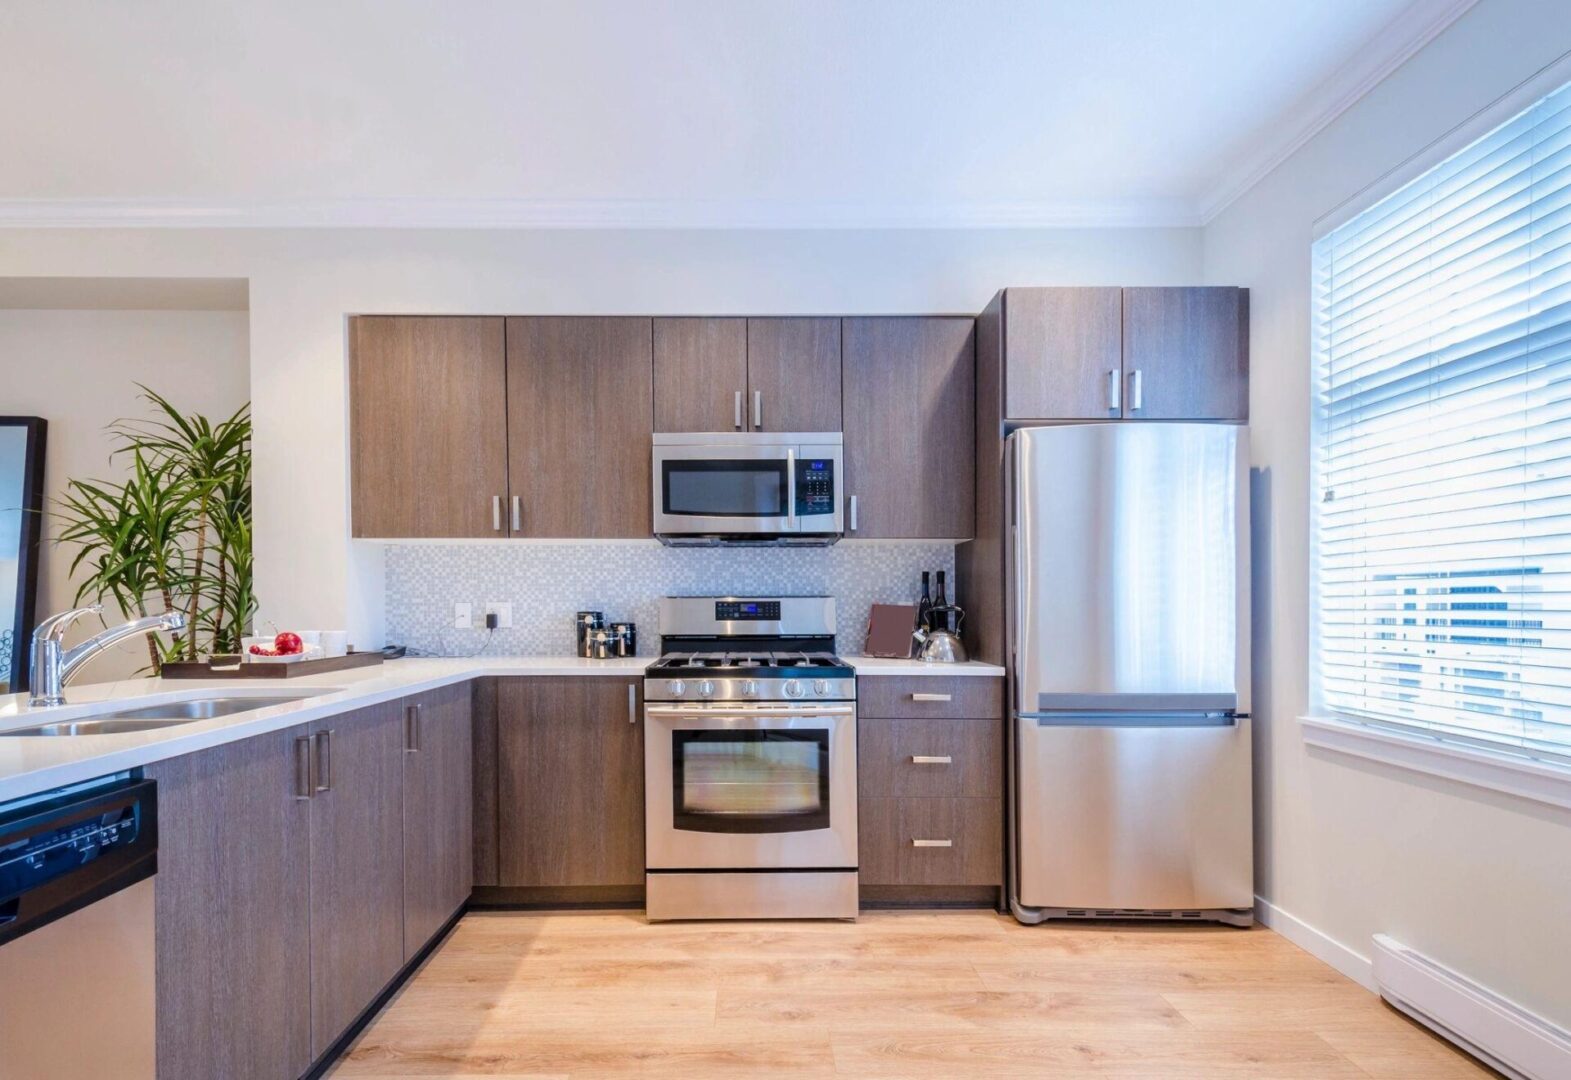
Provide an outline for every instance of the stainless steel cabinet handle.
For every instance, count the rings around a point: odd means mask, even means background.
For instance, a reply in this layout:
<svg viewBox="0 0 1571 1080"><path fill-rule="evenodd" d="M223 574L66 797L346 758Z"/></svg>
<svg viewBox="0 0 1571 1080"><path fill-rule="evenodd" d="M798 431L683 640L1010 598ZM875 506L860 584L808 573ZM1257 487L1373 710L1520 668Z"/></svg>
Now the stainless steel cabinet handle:
<svg viewBox="0 0 1571 1080"><path fill-rule="evenodd" d="M636 724L636 707L637 689L635 683L628 683L628 720L629 724Z"/></svg>
<svg viewBox="0 0 1571 1080"><path fill-rule="evenodd" d="M301 735L294 738L295 766L295 799L306 800L311 798L314 786L313 767L313 759L311 751L311 736Z"/></svg>
<svg viewBox="0 0 1571 1080"><path fill-rule="evenodd" d="M912 839L912 846L916 848L947 848L952 847L952 840L946 839Z"/></svg>
<svg viewBox="0 0 1571 1080"><path fill-rule="evenodd" d="M755 390L753 394L753 400L752 421L754 428L761 428L762 424L762 397L761 390Z"/></svg>
<svg viewBox="0 0 1571 1080"><path fill-rule="evenodd" d="M420 750L420 716L422 707L420 703L413 703L406 705L405 716L405 752L416 752Z"/></svg>
<svg viewBox="0 0 1571 1080"><path fill-rule="evenodd" d="M739 430L743 428L744 419L743 416L743 390L736 390L734 400L734 427Z"/></svg>
<svg viewBox="0 0 1571 1080"><path fill-rule="evenodd" d="M914 692L910 695L913 702L948 702L952 700L952 695L945 693Z"/></svg>
<svg viewBox="0 0 1571 1080"><path fill-rule="evenodd" d="M1130 374L1130 411L1140 411L1143 407L1143 381L1141 369L1135 369Z"/></svg>
<svg viewBox="0 0 1571 1080"><path fill-rule="evenodd" d="M315 753L315 779L312 790L317 793L330 791L332 786L331 739L332 731L317 732L313 738Z"/></svg>
<svg viewBox="0 0 1571 1080"><path fill-rule="evenodd" d="M787 448L787 515L788 527L792 529L796 528L796 489L795 448Z"/></svg>
<svg viewBox="0 0 1571 1080"><path fill-rule="evenodd" d="M511 527L514 532L521 532L521 496L515 494L511 498Z"/></svg>
<svg viewBox="0 0 1571 1080"><path fill-rule="evenodd" d="M952 764L952 757L947 755L941 756L913 755L910 760L914 764L936 764L947 765Z"/></svg>
<svg viewBox="0 0 1571 1080"><path fill-rule="evenodd" d="M492 499L492 507L493 529L499 532L502 528L501 507L502 499L500 495L494 495Z"/></svg>
<svg viewBox="0 0 1571 1080"><path fill-rule="evenodd" d="M858 511L857 496L853 494L849 500L849 527L850 531L856 531L858 527Z"/></svg>
<svg viewBox="0 0 1571 1080"><path fill-rule="evenodd" d="M1119 410L1121 403L1120 399L1121 393L1120 374L1118 369L1110 369L1108 373L1108 382L1107 386L1108 406L1109 411Z"/></svg>

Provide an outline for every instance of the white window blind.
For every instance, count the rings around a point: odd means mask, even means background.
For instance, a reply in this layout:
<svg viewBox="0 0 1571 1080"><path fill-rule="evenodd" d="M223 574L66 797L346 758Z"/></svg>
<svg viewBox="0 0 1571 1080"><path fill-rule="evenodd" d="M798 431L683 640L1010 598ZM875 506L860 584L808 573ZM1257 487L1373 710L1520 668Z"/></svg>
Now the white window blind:
<svg viewBox="0 0 1571 1080"><path fill-rule="evenodd" d="M1315 243L1313 256L1316 447L1315 452L1315 704L1334 712L1539 756L1571 756L1571 92L1571 85L1550 95Z"/></svg>

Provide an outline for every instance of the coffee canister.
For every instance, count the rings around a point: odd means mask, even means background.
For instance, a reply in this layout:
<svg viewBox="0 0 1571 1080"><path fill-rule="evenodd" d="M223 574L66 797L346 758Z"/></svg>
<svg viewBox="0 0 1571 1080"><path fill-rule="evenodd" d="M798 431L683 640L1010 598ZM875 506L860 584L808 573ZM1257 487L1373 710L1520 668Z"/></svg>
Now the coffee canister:
<svg viewBox="0 0 1571 1080"><path fill-rule="evenodd" d="M637 655L636 624L629 622L615 622L610 624L609 628L614 655L620 657L633 657Z"/></svg>
<svg viewBox="0 0 1571 1080"><path fill-rule="evenodd" d="M577 651L578 656L587 658L592 656L592 637L593 631L604 629L604 613L595 611L580 611L575 614L575 628Z"/></svg>

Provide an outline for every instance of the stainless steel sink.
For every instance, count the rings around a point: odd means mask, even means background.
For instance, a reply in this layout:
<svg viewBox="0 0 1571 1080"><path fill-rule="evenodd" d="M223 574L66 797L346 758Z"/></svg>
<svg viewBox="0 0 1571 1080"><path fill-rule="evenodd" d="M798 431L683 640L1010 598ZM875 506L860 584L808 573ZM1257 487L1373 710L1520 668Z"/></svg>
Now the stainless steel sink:
<svg viewBox="0 0 1571 1080"><path fill-rule="evenodd" d="M183 724L290 703L333 691L320 690L310 693L261 696L236 696L190 699L124 710L0 731L0 736L61 736L130 733Z"/></svg>

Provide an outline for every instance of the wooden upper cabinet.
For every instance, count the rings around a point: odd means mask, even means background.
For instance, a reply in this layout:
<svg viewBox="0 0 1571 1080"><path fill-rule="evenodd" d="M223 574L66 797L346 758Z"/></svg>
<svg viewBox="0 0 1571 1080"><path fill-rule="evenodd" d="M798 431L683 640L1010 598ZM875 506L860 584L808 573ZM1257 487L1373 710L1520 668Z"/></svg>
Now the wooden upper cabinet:
<svg viewBox="0 0 1571 1080"><path fill-rule="evenodd" d="M651 535L652 383L652 320L644 317L520 317L507 319L507 438L511 495L517 502L515 536L554 538L646 538Z"/></svg>
<svg viewBox="0 0 1571 1080"><path fill-rule="evenodd" d="M1131 419L1176 420L1247 420L1248 410L1248 290L1232 287L1124 288L1123 292L1123 363L1125 386L1124 417Z"/></svg>
<svg viewBox="0 0 1571 1080"><path fill-rule="evenodd" d="M833 318L784 317L747 319L748 387L746 429L785 432L830 432L842 430L841 373L841 319Z"/></svg>
<svg viewBox="0 0 1571 1080"><path fill-rule="evenodd" d="M873 538L970 538L974 530L974 319L943 317L845 318L843 384L845 414L853 419L845 434L846 493L856 500L855 522L847 512L847 536Z"/></svg>
<svg viewBox="0 0 1571 1080"><path fill-rule="evenodd" d="M507 886L642 886L644 879L644 771L643 728L637 679L566 676L498 679L497 735L500 885Z"/></svg>
<svg viewBox="0 0 1571 1080"><path fill-rule="evenodd" d="M1067 287L1063 288L1010 288L1003 294L1002 327L1005 362L1004 419L1116 419L1122 415L1117 403L1122 361L1122 289L1115 287Z"/></svg>
<svg viewBox="0 0 1571 1080"><path fill-rule="evenodd" d="M493 509L507 493L507 435L505 365L502 318L362 316L350 320L350 408L352 523L354 537L466 538L505 535L505 519L499 531Z"/></svg>
<svg viewBox="0 0 1571 1080"><path fill-rule="evenodd" d="M747 319L740 318L682 318L653 319L653 364L654 430L660 432L726 432L739 430L749 423Z"/></svg>

